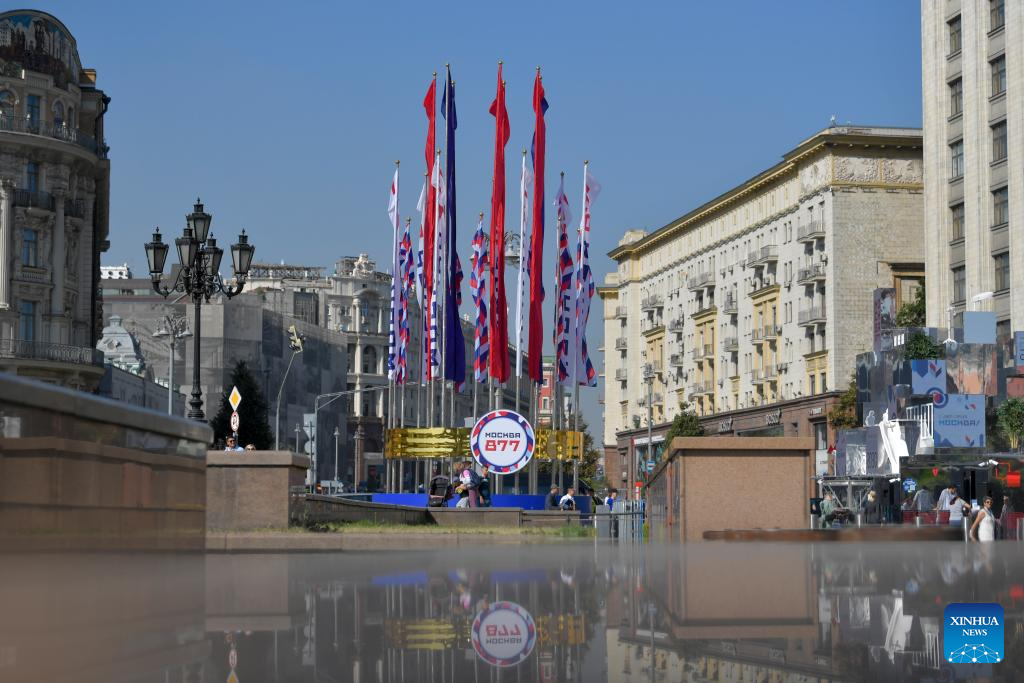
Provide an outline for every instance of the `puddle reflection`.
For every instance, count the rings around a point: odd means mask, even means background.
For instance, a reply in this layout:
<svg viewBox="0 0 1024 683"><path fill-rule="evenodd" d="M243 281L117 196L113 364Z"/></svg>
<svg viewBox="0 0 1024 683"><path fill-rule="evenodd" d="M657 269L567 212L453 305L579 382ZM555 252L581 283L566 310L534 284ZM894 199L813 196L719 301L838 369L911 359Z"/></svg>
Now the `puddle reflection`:
<svg viewBox="0 0 1024 683"><path fill-rule="evenodd" d="M151 681L157 682L346 681L365 683L385 681L489 682L512 681L707 681L767 683L879 680L1020 680L1024 659L1024 552L1015 544L758 545L707 543L690 546L566 545L427 552L299 555L93 556L5 557L0 585L0 680ZM941 612L950 602L998 602L1006 611L1006 660L999 665L951 666L942 659Z"/></svg>

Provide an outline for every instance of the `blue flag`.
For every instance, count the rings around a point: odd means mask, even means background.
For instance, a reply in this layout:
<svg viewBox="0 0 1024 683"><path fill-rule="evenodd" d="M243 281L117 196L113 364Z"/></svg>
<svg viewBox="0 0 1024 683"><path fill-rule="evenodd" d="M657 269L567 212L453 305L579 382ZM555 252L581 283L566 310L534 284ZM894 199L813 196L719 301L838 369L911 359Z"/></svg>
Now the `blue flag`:
<svg viewBox="0 0 1024 683"><path fill-rule="evenodd" d="M461 303L461 285L463 274L457 251L456 223L455 133L457 126L454 86L450 69L448 67L442 106L442 114L446 122L446 192L447 196L446 219L446 228L448 283L445 295L445 319L444 378L455 383L457 390L461 390L465 380L465 345L459 310Z"/></svg>

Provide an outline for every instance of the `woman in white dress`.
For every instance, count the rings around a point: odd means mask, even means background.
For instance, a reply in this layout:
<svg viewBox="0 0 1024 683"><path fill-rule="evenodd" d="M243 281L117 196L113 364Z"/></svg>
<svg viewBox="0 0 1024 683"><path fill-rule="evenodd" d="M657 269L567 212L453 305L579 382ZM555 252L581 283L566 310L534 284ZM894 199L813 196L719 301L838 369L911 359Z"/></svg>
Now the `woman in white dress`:
<svg viewBox="0 0 1024 683"><path fill-rule="evenodd" d="M992 497L984 497L983 506L979 512L971 528L970 533L971 538L982 542L995 541L995 519L992 509Z"/></svg>

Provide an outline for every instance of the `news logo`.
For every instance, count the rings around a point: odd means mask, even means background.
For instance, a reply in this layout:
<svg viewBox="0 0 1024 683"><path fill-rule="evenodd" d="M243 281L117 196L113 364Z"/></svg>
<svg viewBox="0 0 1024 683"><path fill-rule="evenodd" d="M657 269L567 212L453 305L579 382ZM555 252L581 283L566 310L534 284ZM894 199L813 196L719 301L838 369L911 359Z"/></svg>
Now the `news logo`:
<svg viewBox="0 0 1024 683"><path fill-rule="evenodd" d="M1004 656L1004 610L1002 606L994 603L952 603L945 608L943 620L943 632L944 654L947 661L951 663L1000 663Z"/></svg>

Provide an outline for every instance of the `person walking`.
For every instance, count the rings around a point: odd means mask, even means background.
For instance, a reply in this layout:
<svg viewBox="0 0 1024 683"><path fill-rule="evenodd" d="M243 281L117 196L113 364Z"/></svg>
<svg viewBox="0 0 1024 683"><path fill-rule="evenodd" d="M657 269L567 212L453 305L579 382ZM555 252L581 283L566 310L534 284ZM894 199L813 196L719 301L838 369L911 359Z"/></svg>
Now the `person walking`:
<svg viewBox="0 0 1024 683"><path fill-rule="evenodd" d="M862 505L861 511L862 515L862 522L866 524L880 524L882 521L882 511L880 502L877 499L877 492L874 490L869 491L866 499Z"/></svg>
<svg viewBox="0 0 1024 683"><path fill-rule="evenodd" d="M959 496L954 486L953 493L951 498L944 509L949 512L949 524L952 526L958 526L963 523L965 503Z"/></svg>
<svg viewBox="0 0 1024 683"><path fill-rule="evenodd" d="M935 507L935 503L934 498L930 490L926 487L922 486L915 492L910 509L919 512L927 512L932 511Z"/></svg>
<svg viewBox="0 0 1024 683"><path fill-rule="evenodd" d="M998 519L999 535L1001 539L1008 540L1014 537L1015 531L1012 525L1013 521L1012 515L1015 511L1011 502L1009 495L1004 495L1002 508Z"/></svg>
<svg viewBox="0 0 1024 683"><path fill-rule="evenodd" d="M479 503L481 507L491 507L491 498L489 474L489 466L484 465L479 476L480 480L477 488L477 492L479 497Z"/></svg>
<svg viewBox="0 0 1024 683"><path fill-rule="evenodd" d="M831 528L836 506L833 495L830 491L826 491L820 506L820 528ZM831 520L829 516L833 516Z"/></svg>
<svg viewBox="0 0 1024 683"><path fill-rule="evenodd" d="M934 510L940 511L944 511L948 510L949 502L956 496L957 492L956 486L950 483L941 491Z"/></svg>
<svg viewBox="0 0 1024 683"><path fill-rule="evenodd" d="M575 490L573 487L569 487L566 493L559 501L558 506L560 510L567 511L576 511L576 503L574 497Z"/></svg>
<svg viewBox="0 0 1024 683"><path fill-rule="evenodd" d="M556 486L552 486L548 495L545 500L545 510L555 510L559 509L560 495L559 497L560 489Z"/></svg>
<svg viewBox="0 0 1024 683"><path fill-rule="evenodd" d="M603 503L608 507L610 513L613 511L614 505L617 498L618 493L617 489L613 488L609 490L609 491Z"/></svg>
<svg viewBox="0 0 1024 683"><path fill-rule="evenodd" d="M969 534L970 538L982 542L989 542L995 540L995 531L996 525L994 513L992 509L993 499L987 495L983 501L982 507L979 511L971 527Z"/></svg>

